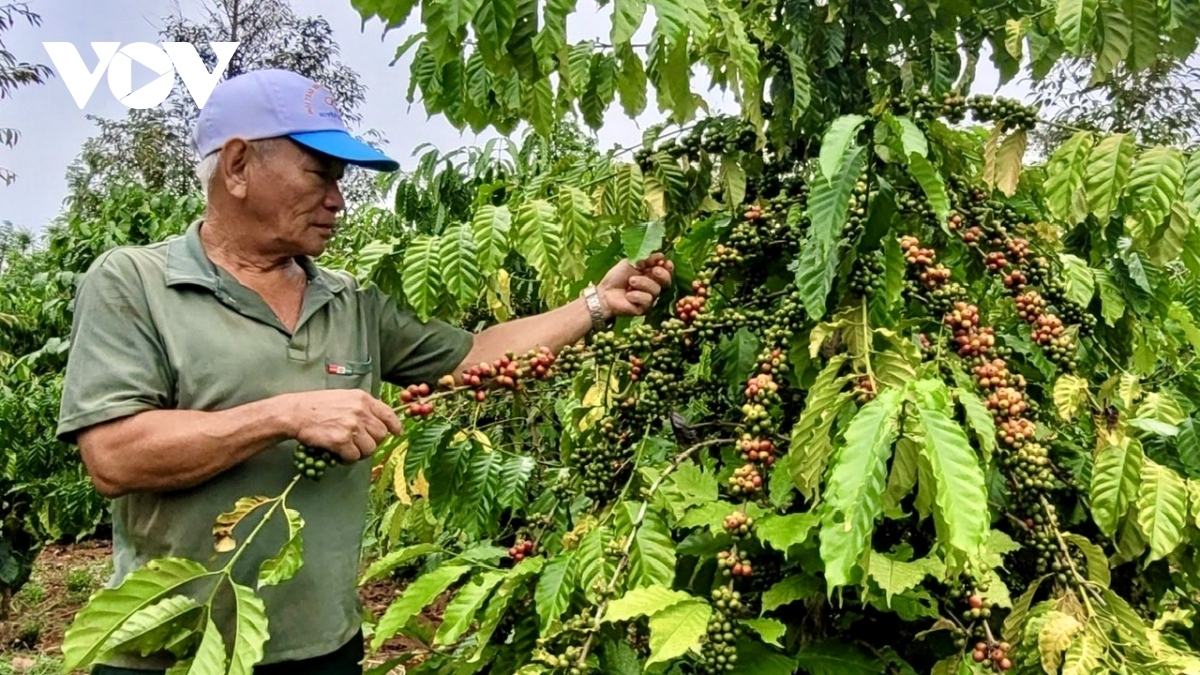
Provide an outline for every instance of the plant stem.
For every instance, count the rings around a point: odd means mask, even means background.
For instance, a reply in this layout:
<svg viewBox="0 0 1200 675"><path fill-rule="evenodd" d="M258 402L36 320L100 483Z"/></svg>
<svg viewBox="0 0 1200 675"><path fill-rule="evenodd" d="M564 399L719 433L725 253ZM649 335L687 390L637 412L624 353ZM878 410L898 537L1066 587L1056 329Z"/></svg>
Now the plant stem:
<svg viewBox="0 0 1200 675"><path fill-rule="evenodd" d="M234 566L248 548L265 525L269 521L279 505L283 503L290 492L301 479L301 475L296 475L280 495L272 500L272 504L270 508L260 521L243 542L241 546L235 552L221 572L227 575L231 574Z"/></svg>
<svg viewBox="0 0 1200 675"><path fill-rule="evenodd" d="M605 595L597 609L593 625L582 647L578 661L579 667L583 667L595 636L599 629L610 598L622 574L629 563L631 549L638 530L645 517L650 499L661 486L667 477L674 471L688 458L698 450L708 446L731 442L731 439L710 439L691 446L677 455L670 466L654 481L648 489L645 500L643 500L639 511L632 523L631 531L627 538L616 568L606 588Z"/></svg>

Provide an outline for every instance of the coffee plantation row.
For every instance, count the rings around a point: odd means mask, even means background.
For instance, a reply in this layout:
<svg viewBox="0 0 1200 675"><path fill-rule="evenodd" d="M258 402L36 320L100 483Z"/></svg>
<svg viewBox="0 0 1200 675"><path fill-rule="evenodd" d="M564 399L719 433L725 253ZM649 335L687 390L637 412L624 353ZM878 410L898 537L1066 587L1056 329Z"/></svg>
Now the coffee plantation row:
<svg viewBox="0 0 1200 675"><path fill-rule="evenodd" d="M674 263L677 282L644 320L624 321L560 352L518 354L394 394L406 428L376 459L374 496L385 504L375 532L386 550L363 574L362 583L414 569L419 573L369 628L372 651L401 634L415 647L375 671L406 663L409 673L812 673L1199 673L1200 431L1194 401L1200 400L1200 151L1139 144L1130 133L1077 129L1043 161L1030 157L1030 136L1046 122L1044 110L970 90L983 55L1007 82L1023 68L1038 79L1067 57L1091 62L1096 82L1195 51L1200 11L1195 2L830 3L613 0L611 43L566 41L570 2L352 0L365 19L423 24L397 56L415 47L408 93L461 128L512 130L523 121L542 134L571 109L594 129L617 100L630 116L644 111L650 92L671 123L651 127L633 152L510 166L479 156L461 166L435 223L403 241L370 241L350 254L352 271L403 299L416 313L473 324L563 302L622 257L641 262L658 250ZM304 563L303 516L287 505L288 489L278 496L247 495L213 524L217 569L186 560L155 561L116 588L96 594L65 636L66 668L85 666L108 652L170 650L182 659L174 673L249 673L270 633L255 589L286 582ZM251 580L230 573L241 552L272 517L287 522L289 541ZM239 612L232 645L214 628L208 605L178 591L190 583L232 585ZM693 66L736 95L738 115L708 114L692 90ZM413 219L437 201L413 180L399 187L395 212ZM299 448L296 482L342 469L319 448ZM634 43L649 9L655 10L647 44ZM432 624L421 613L440 599L446 608Z"/></svg>

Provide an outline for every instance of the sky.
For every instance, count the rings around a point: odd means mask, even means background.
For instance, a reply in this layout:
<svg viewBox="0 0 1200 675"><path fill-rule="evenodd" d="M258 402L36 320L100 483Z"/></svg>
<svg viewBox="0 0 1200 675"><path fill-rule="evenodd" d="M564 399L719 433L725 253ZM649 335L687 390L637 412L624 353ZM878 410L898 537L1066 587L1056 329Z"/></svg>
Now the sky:
<svg viewBox="0 0 1200 675"><path fill-rule="evenodd" d="M17 180L7 188L0 182L0 219L38 232L59 213L66 194L65 173L84 141L97 131L87 115L119 119L127 110L110 92L106 79L102 79L83 110L79 109L58 72L44 85L19 88L12 97L0 102L0 128L15 127L22 135L14 150L0 145L0 165L17 173ZM384 149L406 168L415 165L414 149L427 142L444 151L485 142L497 133L460 132L439 116L428 117L419 99L410 105L406 100L410 54L394 66L389 66L397 47L420 27L415 12L408 25L384 34L378 19L364 26L348 0L291 0L297 15L323 16L330 24L341 50L341 60L358 73L368 92L359 112L364 118L358 130L377 129L388 139ZM90 70L97 62L89 41L156 42L163 17L182 13L186 16L200 16L203 0L27 0L31 10L41 15L42 25L34 27L22 22L2 37L18 59L53 66L42 41L63 41L75 44ZM638 143L646 127L662 120L650 94L647 112L632 121L614 103L598 136L601 149ZM580 0L568 24L568 41L607 36L611 7L601 10L594 0ZM973 91L994 93L998 77L982 64ZM716 111L734 111L733 97L718 91L706 95ZM138 76L135 65L134 90L152 79L148 71ZM708 85L699 67L693 80L694 91ZM1021 95L1020 84L1011 82L1000 93ZM654 13L649 10L642 32L649 31Z"/></svg>

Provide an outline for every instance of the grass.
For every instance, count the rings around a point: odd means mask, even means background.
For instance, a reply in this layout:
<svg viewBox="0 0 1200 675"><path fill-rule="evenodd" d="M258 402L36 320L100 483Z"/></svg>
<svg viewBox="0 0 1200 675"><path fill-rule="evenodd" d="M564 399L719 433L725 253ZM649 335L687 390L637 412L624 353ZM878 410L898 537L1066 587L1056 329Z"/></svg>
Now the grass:
<svg viewBox="0 0 1200 675"><path fill-rule="evenodd" d="M0 675L60 675L62 668L62 663L60 659L38 654L36 657L17 655L12 656L0 656Z"/></svg>

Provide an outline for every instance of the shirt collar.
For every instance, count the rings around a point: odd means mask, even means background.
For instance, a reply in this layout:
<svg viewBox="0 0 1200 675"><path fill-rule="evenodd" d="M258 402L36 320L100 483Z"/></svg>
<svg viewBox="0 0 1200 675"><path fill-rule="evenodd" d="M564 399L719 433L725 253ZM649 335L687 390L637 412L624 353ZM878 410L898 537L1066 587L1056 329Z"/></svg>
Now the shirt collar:
<svg viewBox="0 0 1200 675"><path fill-rule="evenodd" d="M217 267L208 257L203 247L199 232L204 219L198 219L191 223L183 235L173 238L168 244L166 263L166 283L168 287L184 284L192 284L201 286L213 292L217 292L221 285L221 276ZM311 284L327 286L331 292L337 293L345 289L345 282L336 275L322 270L307 256L295 256L296 261L304 270Z"/></svg>

